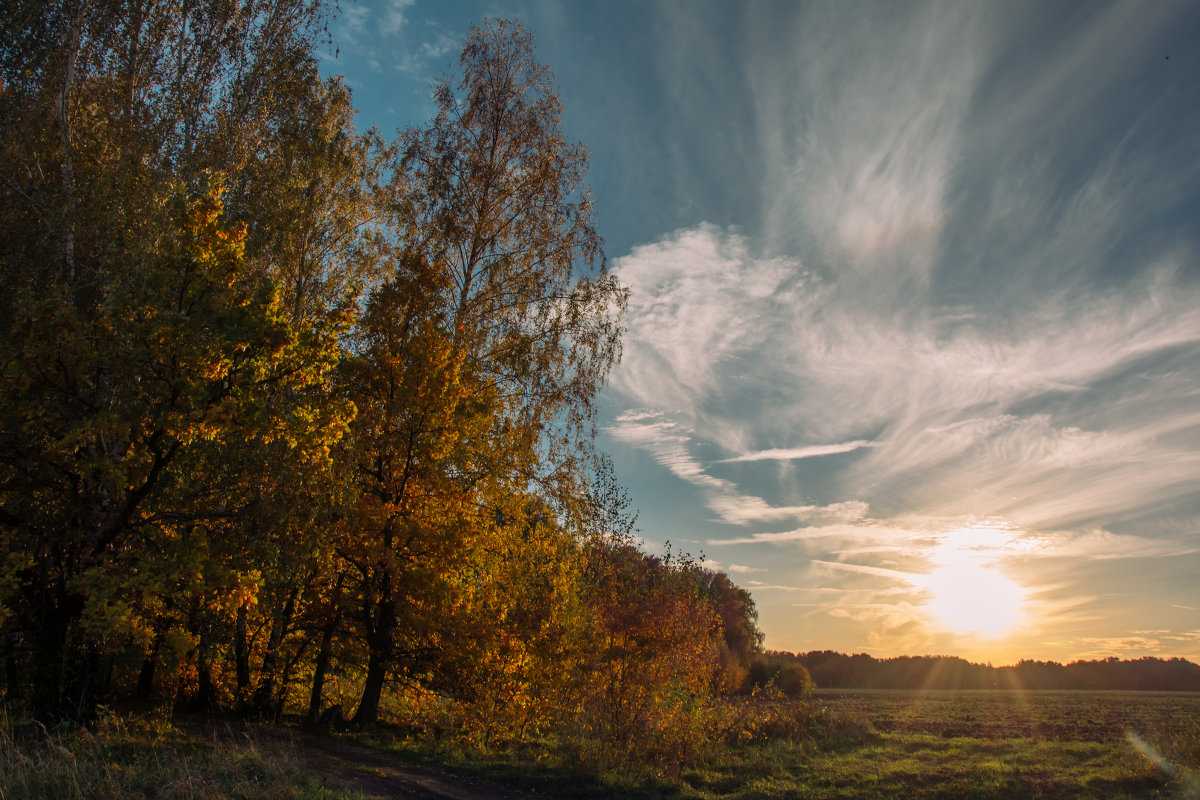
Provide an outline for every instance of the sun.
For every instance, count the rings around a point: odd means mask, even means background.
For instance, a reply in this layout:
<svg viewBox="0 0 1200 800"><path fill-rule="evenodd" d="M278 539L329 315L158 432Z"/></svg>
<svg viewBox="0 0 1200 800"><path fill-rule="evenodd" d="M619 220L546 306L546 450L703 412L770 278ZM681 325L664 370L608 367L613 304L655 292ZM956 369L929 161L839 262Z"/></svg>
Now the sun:
<svg viewBox="0 0 1200 800"><path fill-rule="evenodd" d="M1021 586L1001 572L995 564L997 549L996 531L966 529L958 531L941 542L930 555L936 568L919 579L918 584L931 596L924 608L934 617L938 626L954 633L992 639L1002 637L1014 628L1021 618L1026 592Z"/></svg>
<svg viewBox="0 0 1200 800"><path fill-rule="evenodd" d="M973 634L986 638L999 638L1011 630L1019 619L1025 592L1021 587L995 569L974 564L963 564L956 567L948 566L939 568L925 577L921 584L933 595L926 608L944 628L959 634Z"/></svg>

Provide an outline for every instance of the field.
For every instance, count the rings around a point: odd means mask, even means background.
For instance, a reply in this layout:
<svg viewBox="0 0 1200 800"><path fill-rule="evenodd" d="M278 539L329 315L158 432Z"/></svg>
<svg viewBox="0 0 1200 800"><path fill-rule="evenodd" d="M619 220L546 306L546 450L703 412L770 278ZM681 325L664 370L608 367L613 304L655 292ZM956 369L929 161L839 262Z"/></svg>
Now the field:
<svg viewBox="0 0 1200 800"><path fill-rule="evenodd" d="M1073 692L983 692L821 691L813 699L814 721L827 720L825 741L776 741L757 746L730 749L704 769L684 770L682 798L855 798L878 797L933 798L1089 798L1200 797L1200 695L1175 693Z"/></svg>
<svg viewBox="0 0 1200 800"><path fill-rule="evenodd" d="M452 796L480 798L520 795L486 790L479 776L532 789L541 797L697 800L761 800L813 798L1196 798L1200 800L1200 694L1135 692L976 692L820 691L809 702L733 703L727 709L738 715L751 710L750 737L705 748L679 770L618 764L598 771L583 769L553 742L531 743L527 748L479 752L452 740L431 744L388 729L328 739L318 734L238 723L152 720L110 717L91 731L63 732L22 744L10 728L0 739L0 798L82 797L273 798L387 798L443 796L413 784L413 769L432 769ZM416 760L427 767L405 767Z"/></svg>
<svg viewBox="0 0 1200 800"><path fill-rule="evenodd" d="M522 784L550 795L581 797L634 797L682 800L761 800L813 798L949 798L1200 798L1200 694L1139 692L881 691L818 691L808 704L777 705L752 741L718 747L674 775L622 766L587 779L548 767L544 756L535 761L512 757L461 756L455 767Z"/></svg>

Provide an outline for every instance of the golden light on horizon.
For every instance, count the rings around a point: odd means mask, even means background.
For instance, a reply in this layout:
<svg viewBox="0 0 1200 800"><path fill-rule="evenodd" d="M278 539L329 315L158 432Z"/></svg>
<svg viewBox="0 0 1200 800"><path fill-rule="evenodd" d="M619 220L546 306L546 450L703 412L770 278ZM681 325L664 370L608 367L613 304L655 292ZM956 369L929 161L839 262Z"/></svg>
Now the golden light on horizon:
<svg viewBox="0 0 1200 800"><path fill-rule="evenodd" d="M999 570L995 563L998 550L1004 549L1011 531L989 528L961 528L939 543L930 556L936 568L920 578L918 584L931 596L924 608L933 618L933 625L954 633L990 639L1001 638L1013 630L1022 617L1026 598L1026 590Z"/></svg>

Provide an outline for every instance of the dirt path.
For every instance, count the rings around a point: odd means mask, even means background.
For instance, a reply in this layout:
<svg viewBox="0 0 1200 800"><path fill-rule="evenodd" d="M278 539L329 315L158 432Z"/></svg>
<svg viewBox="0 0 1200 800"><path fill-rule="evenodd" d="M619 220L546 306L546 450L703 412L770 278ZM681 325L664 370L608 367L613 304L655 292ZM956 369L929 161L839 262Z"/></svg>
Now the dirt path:
<svg viewBox="0 0 1200 800"><path fill-rule="evenodd" d="M358 789L366 800L432 800L444 798L451 800L549 800L546 796L505 786L481 779L453 775L432 768L407 764L385 753L348 743L302 734L297 736L294 743L301 767L330 787Z"/></svg>
<svg viewBox="0 0 1200 800"><path fill-rule="evenodd" d="M198 738L248 741L259 747L276 748L298 767L329 788L357 790L367 800L553 800L546 795L513 788L482 779L455 775L430 767L408 764L384 752L336 739L318 732L240 722L220 721L205 717L176 719L177 726Z"/></svg>

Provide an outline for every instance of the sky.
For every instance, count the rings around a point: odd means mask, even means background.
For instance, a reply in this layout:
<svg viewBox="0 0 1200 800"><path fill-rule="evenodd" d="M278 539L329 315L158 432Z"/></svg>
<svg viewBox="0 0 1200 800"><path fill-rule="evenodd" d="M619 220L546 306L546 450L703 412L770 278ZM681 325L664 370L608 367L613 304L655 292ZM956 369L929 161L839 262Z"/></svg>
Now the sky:
<svg viewBox="0 0 1200 800"><path fill-rule="evenodd" d="M757 2L344 0L323 69L346 77L360 110L357 124L392 131L430 119L432 81L452 71L464 33L483 18L517 18L534 33L538 59L551 67L564 107L564 131L590 151L589 179L610 269L631 289L623 357L603 395L599 441L627 486L648 550L671 547L700 556L753 593L770 650L959 655L980 662L1150 656L1200 658L1200 48L1200 4L1179 2Z"/></svg>

